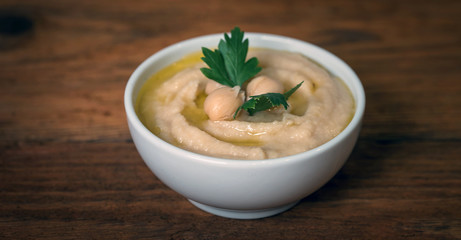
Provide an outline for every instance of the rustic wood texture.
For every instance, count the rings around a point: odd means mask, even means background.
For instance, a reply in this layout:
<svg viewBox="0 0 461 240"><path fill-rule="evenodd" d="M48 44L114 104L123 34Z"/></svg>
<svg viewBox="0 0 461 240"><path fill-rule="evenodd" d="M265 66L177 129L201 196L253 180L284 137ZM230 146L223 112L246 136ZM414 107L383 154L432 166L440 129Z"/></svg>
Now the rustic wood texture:
<svg viewBox="0 0 461 240"><path fill-rule="evenodd" d="M0 238L5 239L437 239L461 239L461 1L454 0L428 1L345 1L339 0L289 1L191 1L185 0L163 1L94 1L90 0L66 1L29 1L1 0L0 5ZM363 82L367 96L367 105L362 132L353 154L340 172L325 186L285 213L260 220L233 220L214 216L197 209L182 197L165 186L149 171L136 151L128 131L123 105L123 91L128 78L137 65L153 53L175 42L200 35L227 31L237 25L247 32L265 32L293 37L316 44L334 53L351 65Z"/></svg>

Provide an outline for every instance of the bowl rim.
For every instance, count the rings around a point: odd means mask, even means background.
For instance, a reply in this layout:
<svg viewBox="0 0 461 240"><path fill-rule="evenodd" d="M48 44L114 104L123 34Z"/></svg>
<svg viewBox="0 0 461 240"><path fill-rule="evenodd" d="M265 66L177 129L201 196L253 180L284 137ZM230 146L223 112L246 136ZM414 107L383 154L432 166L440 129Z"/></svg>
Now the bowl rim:
<svg viewBox="0 0 461 240"><path fill-rule="evenodd" d="M308 160L326 151L336 145L343 140L357 128L360 128L365 109L366 98L363 86L359 78L352 68L345 62L341 59L327 50L308 42L294 38L267 33L253 32L245 32L245 38L249 39L251 44L251 39L258 39L264 41L273 41L286 44L303 45L310 48L310 50L323 54L325 58L336 61L352 78L355 89L351 89L350 84L346 84L350 90L355 92L355 112L352 119L349 123L338 135L321 145L312 149L299 153L277 158L255 160L233 159L214 157L186 150L176 146L162 139L151 132L141 121L137 115L135 110L134 89L139 79L155 62L164 58L179 48L184 47L197 42L215 40L217 45L218 41L222 39L223 33L218 33L194 37L172 44L156 52L143 61L135 70L131 75L126 85L124 95L124 104L127 120L142 136L150 142L178 155L184 155L191 159L209 164L227 165L237 167L244 167L265 165L270 166ZM160 68L161 69L173 63L169 61L166 65ZM317 60L308 54L309 58ZM330 70L329 66L322 65ZM306 56L303 52L300 53Z"/></svg>

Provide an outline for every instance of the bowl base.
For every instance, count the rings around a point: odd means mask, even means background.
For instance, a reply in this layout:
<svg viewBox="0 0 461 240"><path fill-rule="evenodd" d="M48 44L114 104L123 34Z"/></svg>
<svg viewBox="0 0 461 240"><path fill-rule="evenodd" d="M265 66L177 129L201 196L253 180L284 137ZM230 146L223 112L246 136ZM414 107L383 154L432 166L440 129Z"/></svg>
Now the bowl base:
<svg viewBox="0 0 461 240"><path fill-rule="evenodd" d="M238 219L255 219L267 217L275 215L283 212L291 208L296 205L299 201L278 207L265 209L251 210L239 210L219 208L214 207L196 202L192 200L188 199L193 205L206 212L219 216L227 218Z"/></svg>

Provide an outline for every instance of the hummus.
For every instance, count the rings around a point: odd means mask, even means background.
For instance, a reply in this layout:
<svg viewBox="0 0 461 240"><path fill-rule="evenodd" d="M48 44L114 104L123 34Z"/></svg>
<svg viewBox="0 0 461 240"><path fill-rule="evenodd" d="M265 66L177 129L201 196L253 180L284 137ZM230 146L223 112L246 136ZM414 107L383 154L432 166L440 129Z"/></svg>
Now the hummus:
<svg viewBox="0 0 461 240"><path fill-rule="evenodd" d="M156 135L166 141L179 147L197 153L211 156L232 159L264 159L281 157L300 153L318 147L336 136L348 125L355 111L355 104L350 92L344 83L317 64L300 54L282 51L263 49L253 49L248 52L248 57L257 57L260 65L263 69L258 75L264 75L282 82L286 91L304 81L300 88L287 100L290 106L287 111L281 107L269 111L259 112L252 116L243 112L233 121L213 121L209 120L203 109L203 103L206 96L204 89L209 79L204 76L199 69L207 66L200 61L200 54L192 55L170 66L156 74L147 82L141 91L137 103L137 113L144 125Z"/></svg>

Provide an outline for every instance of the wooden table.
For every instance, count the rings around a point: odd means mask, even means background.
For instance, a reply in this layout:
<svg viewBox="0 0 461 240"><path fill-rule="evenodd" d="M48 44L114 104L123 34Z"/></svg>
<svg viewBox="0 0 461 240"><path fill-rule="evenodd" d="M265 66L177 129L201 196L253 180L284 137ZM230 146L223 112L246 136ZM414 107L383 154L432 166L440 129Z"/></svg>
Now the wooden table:
<svg viewBox="0 0 461 240"><path fill-rule="evenodd" d="M29 1L1 0L0 5L0 239L13 239L461 239L461 1L453 0L429 1L339 1L240 1L128 1L91 0L65 1ZM367 104L363 128L356 147L348 161L339 173L322 188L285 213L260 220L237 220L221 218L201 211L160 182L148 169L136 151L128 131L123 104L123 92L127 80L138 64L155 52L178 41L201 35L228 31L237 25L247 32L264 32L283 35L307 41L329 50L347 62L361 78L367 95Z"/></svg>

